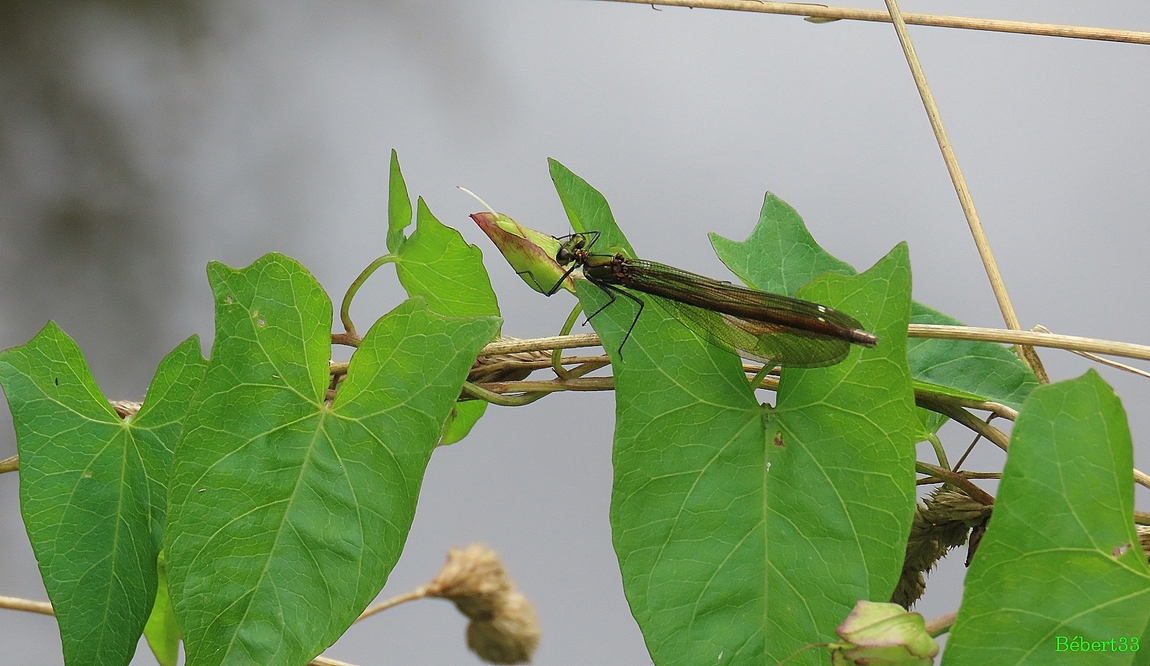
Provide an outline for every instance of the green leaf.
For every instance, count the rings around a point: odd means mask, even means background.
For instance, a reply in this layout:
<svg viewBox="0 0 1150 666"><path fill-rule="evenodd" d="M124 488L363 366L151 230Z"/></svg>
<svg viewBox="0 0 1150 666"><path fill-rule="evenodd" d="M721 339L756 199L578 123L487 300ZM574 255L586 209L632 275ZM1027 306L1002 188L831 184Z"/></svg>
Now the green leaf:
<svg viewBox="0 0 1150 666"><path fill-rule="evenodd" d="M549 157L548 162L551 176L557 192L574 231L581 233L589 231L598 231L601 235L597 242L595 251L603 253L609 252L611 248L620 248L630 256L635 257L633 249L616 224L607 201L601 193L557 161Z"/></svg>
<svg viewBox="0 0 1150 666"><path fill-rule="evenodd" d="M166 561L162 551L158 559L158 583L153 608L144 629L144 635L160 666L178 666L180 632L171 602L167 582Z"/></svg>
<svg viewBox="0 0 1150 666"><path fill-rule="evenodd" d="M422 299L410 299L374 324L355 353L333 404L326 401L332 310L330 300L310 274L294 260L271 253L243 270L212 263L208 273L216 300L216 339L205 379L189 413L173 462L170 516L166 544L170 589L190 666L210 664L303 664L334 642L381 589L400 552L409 529L425 467L474 357L499 326L496 318L449 319L431 311Z"/></svg>
<svg viewBox="0 0 1150 666"><path fill-rule="evenodd" d="M456 403L445 425L443 434L438 444L444 446L456 443L467 436L475 424L484 414L488 404L487 402L476 400L470 400Z"/></svg>
<svg viewBox="0 0 1150 666"><path fill-rule="evenodd" d="M770 292L794 296L800 288L827 271L849 276L856 275L856 269L832 256L819 246L796 211L773 193L766 192L758 223L746 241L736 242L714 233L708 235L717 255L730 270L749 286Z"/></svg>
<svg viewBox="0 0 1150 666"><path fill-rule="evenodd" d="M908 343L908 358L916 379L956 389L1019 409L1025 399L1039 384L1033 373L1017 356L1011 348L995 343L968 341L913 339ZM912 303L911 323L920 324L935 324L962 326L962 322L919 303Z"/></svg>
<svg viewBox="0 0 1150 666"><path fill-rule="evenodd" d="M1133 522L1132 444L1125 414L1117 395L1092 369L1080 378L1035 388L1025 402L1013 430L1011 445L990 523L967 575L963 602L948 641L943 663L952 666L996 664L1039 664L1062 663L1121 664L1141 663L1136 652L1110 652L1110 640L1144 637L1150 626L1150 573ZM1074 637L1089 642L1106 641L1106 653L1074 654L1065 649Z"/></svg>
<svg viewBox="0 0 1150 666"><path fill-rule="evenodd" d="M445 315L459 317L499 315L497 300L482 260L482 254L478 247L467 243L457 231L438 222L420 197L417 204L417 228L404 245L397 262L397 271L400 281L411 296L422 295L432 310Z"/></svg>
<svg viewBox="0 0 1150 666"><path fill-rule="evenodd" d="M417 204L417 229L403 246L396 264L397 275L410 296L422 296L433 310L447 316L462 317L500 314L496 296L492 288L479 248L466 242L458 231L439 222L420 197ZM487 403L476 402L468 407L454 410L444 429L443 445L451 444L464 438L485 412Z"/></svg>
<svg viewBox="0 0 1150 666"><path fill-rule="evenodd" d="M189 399L199 383L205 367L195 335L180 345L160 363L141 411L133 417L121 419L98 388L78 346L52 321L28 344L0 352L0 378L12 412L20 458L20 510L59 624L66 664L128 664L152 608L157 584L156 561L164 531L167 469Z"/></svg>
<svg viewBox="0 0 1150 666"><path fill-rule="evenodd" d="M387 248L392 253L399 253L406 240L404 231L412 222L412 208L407 188L400 169L397 152L392 148L391 155L389 183Z"/></svg>
<svg viewBox="0 0 1150 666"><path fill-rule="evenodd" d="M736 242L711 233L711 242L721 260L749 286L771 292L794 295L798 287L826 271L847 275L855 274L854 268L830 255L817 244L796 211L773 194L767 192L758 224L746 241ZM945 340L911 339L908 343L908 359L914 379L973 394L984 400L996 401L1017 409L1025 398L1038 384L1032 372L1009 348L995 343ZM919 303L913 301L911 323L964 325L957 320ZM945 421L931 418L927 426L931 433Z"/></svg>
<svg viewBox="0 0 1150 666"><path fill-rule="evenodd" d="M617 349L634 317L634 307L620 299L592 320L614 362L617 405L611 521L627 597L656 664L775 663L808 644L835 640L835 628L861 598L888 600L900 573L914 505L913 434L917 427L909 373L905 364L905 333L909 310L909 261L902 245L867 274L856 278L824 276L803 295L857 316L881 338L877 349L853 351L842 365L810 370L784 369L777 408L764 412L750 391L738 357L705 343L660 308L645 308L620 359ZM586 311L593 312L609 300L594 286L580 280L578 287ZM794 663L822 663L816 653L802 654Z"/></svg>

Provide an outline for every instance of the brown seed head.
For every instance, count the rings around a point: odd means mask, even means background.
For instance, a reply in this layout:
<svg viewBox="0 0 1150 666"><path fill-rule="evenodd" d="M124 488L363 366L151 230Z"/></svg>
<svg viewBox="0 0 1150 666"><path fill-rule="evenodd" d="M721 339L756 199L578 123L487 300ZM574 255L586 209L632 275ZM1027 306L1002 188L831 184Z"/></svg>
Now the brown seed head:
<svg viewBox="0 0 1150 666"><path fill-rule="evenodd" d="M425 587L427 595L451 600L470 621L467 631L468 646L481 658L490 663L503 664L515 664L528 662L539 641L540 631L535 611L526 597L515 591L515 584L507 575L502 563L495 552L481 545L473 544L464 549L451 549L447 563L432 582Z"/></svg>
<svg viewBox="0 0 1150 666"><path fill-rule="evenodd" d="M516 591L500 596L497 607L490 620L472 620L467 627L467 644L481 659L494 664L517 664L529 662L540 638L540 630L534 609L526 597Z"/></svg>

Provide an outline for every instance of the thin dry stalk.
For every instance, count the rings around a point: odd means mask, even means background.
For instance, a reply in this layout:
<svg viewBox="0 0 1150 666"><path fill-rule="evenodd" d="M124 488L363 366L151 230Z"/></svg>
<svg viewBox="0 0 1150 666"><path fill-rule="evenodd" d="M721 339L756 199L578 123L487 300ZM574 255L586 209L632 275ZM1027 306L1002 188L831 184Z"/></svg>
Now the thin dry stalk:
<svg viewBox="0 0 1150 666"><path fill-rule="evenodd" d="M909 324L908 337L919 338L980 341L1010 344L1023 344L1041 347L1056 348L1074 352L1082 351L1150 361L1150 346L1092 338L1047 333L978 327L922 324ZM601 346L601 341L595 333L530 339L507 339L489 343L479 354L483 356L527 351L575 348ZM346 364L333 364L333 368L339 367L346 368Z"/></svg>
<svg viewBox="0 0 1150 666"><path fill-rule="evenodd" d="M982 341L1056 348L1074 352L1090 352L1146 360L1150 360L1150 346L1121 342L1048 333L975 327L920 324L911 324L908 328L908 337L920 338Z"/></svg>
<svg viewBox="0 0 1150 666"><path fill-rule="evenodd" d="M1135 367L1124 364L1119 362L1104 358L1095 354L1083 351L1074 351L1074 353L1083 357L1101 364L1144 377L1150 378L1150 373ZM1046 333L1052 332L1044 326L1040 325L1035 325L1031 330L1035 332Z"/></svg>
<svg viewBox="0 0 1150 666"><path fill-rule="evenodd" d="M308 666L354 666L353 664L321 656L310 661Z"/></svg>
<svg viewBox="0 0 1150 666"><path fill-rule="evenodd" d="M532 351L589 347L601 346L600 338L595 334L577 334L573 335L554 336L527 340L511 338L500 339L485 346L480 352L479 356L487 356Z"/></svg>
<svg viewBox="0 0 1150 666"><path fill-rule="evenodd" d="M371 616L405 602L428 597L428 590L427 586L421 586L413 591L393 597L383 602L371 606L358 616L355 622L361 621Z"/></svg>
<svg viewBox="0 0 1150 666"><path fill-rule="evenodd" d="M1150 45L1150 33L1137 31L1041 23L916 13L903 13L906 24L915 25L1080 39ZM707 9L741 11L757 13L802 16L826 22L837 20L852 20L883 23L891 23L890 14L882 11L797 3L767 2L760 0L654 0L607 0L614 2Z"/></svg>
<svg viewBox="0 0 1150 666"><path fill-rule="evenodd" d="M1021 326L1013 307L976 209L923 70L896 0L885 0L900 43L902 47L948 170L995 296L1008 329L1021 330ZM1032 370L1041 383L1049 383L1049 379L1039 358L1032 347L1018 344L1017 349L1020 357Z"/></svg>
<svg viewBox="0 0 1150 666"><path fill-rule="evenodd" d="M41 614L45 615L54 616L54 612L51 603L6 596L0 596L0 608L23 611Z"/></svg>
<svg viewBox="0 0 1150 666"><path fill-rule="evenodd" d="M926 623L925 629L930 636L936 637L948 631L955 622L957 615L957 611L955 611L933 619Z"/></svg>

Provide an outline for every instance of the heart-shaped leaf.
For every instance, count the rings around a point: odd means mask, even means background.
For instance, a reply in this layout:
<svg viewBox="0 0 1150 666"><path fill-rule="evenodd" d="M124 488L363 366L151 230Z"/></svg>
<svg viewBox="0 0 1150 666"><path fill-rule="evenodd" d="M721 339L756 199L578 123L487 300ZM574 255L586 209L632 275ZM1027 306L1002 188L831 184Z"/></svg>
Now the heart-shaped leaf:
<svg viewBox="0 0 1150 666"><path fill-rule="evenodd" d="M966 579L963 603L948 639L943 663L948 666L999 664L1007 665L1069 663L1114 664L1145 664L1145 638L1150 629L1150 572L1133 523L1132 444L1125 413L1116 394L1093 369L1081 377L1037 388L1028 396L1013 428L1010 449L991 519Z"/></svg>
<svg viewBox="0 0 1150 666"><path fill-rule="evenodd" d="M0 352L0 378L12 412L20 458L21 511L44 583L58 620L66 664L128 664L154 604L157 582L157 561L165 523L167 470L190 398L200 382L206 363L200 355L198 337L189 338L161 361L140 412L122 420L97 387L79 347L54 323L50 322L28 344Z"/></svg>
<svg viewBox="0 0 1150 666"><path fill-rule="evenodd" d="M331 302L313 277L293 259L272 254L239 271L213 262L208 273L217 302L216 338L206 376L189 412L173 463L170 516L166 545L170 592L184 637L189 666L224 664L303 664L334 642L378 593L399 556L412 519L423 474L442 427L478 350L492 337L500 322L492 317L457 319L436 314L420 299L410 299L374 324L356 351L334 401L328 399Z"/></svg>

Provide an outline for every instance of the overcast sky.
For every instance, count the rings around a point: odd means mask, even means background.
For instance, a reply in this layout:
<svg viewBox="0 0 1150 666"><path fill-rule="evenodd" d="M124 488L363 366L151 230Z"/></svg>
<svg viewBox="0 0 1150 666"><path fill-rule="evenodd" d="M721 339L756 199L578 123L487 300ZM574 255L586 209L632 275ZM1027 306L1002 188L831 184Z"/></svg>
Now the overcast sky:
<svg viewBox="0 0 1150 666"><path fill-rule="evenodd" d="M133 9L137 3L11 4L0 28L0 349L24 343L51 317L80 343L102 388L110 397L140 399L159 358L192 332L212 340L212 302L203 267L211 259L242 267L273 249L296 257L337 300L357 273L384 250L388 151L397 148L410 191L483 250L506 320L504 332L519 338L555 334L573 303L563 294L548 301L523 285L466 216L480 207L454 188L462 184L524 224L559 235L568 227L547 173L546 157L555 157L603 192L639 255L727 279L705 242L709 230L740 241L750 233L768 189L796 207L822 246L862 270L903 240L910 242L915 298L975 326L1003 324L892 26L848 21L816 26L798 18L573 0L460 0L381 2L188 2L171 9ZM1150 47L911 26L913 37L1023 326L1042 324L1057 332L1150 344L1150 282L1146 278L1150 200ZM493 408L464 443L435 452L408 545L382 596L403 592L433 577L449 547L479 540L499 550L520 587L537 605L544 632L536 664L647 664L649 659L623 596L607 523L613 403L611 394L553 396L523 409ZM327 655L358 664L478 663L463 645L464 621L447 602L423 600L356 625ZM902 10L1150 30L1150 8L1143 2L907 2ZM0 593L45 599L18 514L15 474L0 480ZM3 611L0 638L12 663L61 664L55 624L48 618ZM1150 383L1101 367L1127 405L1140 469L1150 468ZM964 551L944 565L919 608L929 619L958 607ZM355 313L366 323L403 299L393 272L384 269L360 292ZM1053 379L1076 377L1091 364L1072 355L1047 350L1041 354ZM9 414L0 409L0 458L15 452ZM960 429L946 429L946 446L959 452L971 439ZM1002 464L989 450L971 466L987 470ZM573 413L585 427L566 433L560 423ZM142 651L134 664L155 663Z"/></svg>

